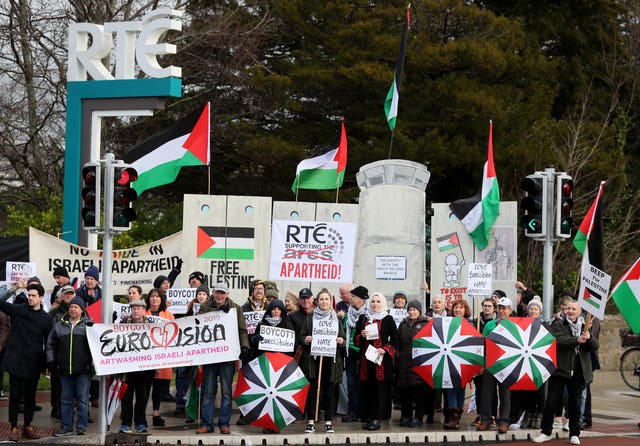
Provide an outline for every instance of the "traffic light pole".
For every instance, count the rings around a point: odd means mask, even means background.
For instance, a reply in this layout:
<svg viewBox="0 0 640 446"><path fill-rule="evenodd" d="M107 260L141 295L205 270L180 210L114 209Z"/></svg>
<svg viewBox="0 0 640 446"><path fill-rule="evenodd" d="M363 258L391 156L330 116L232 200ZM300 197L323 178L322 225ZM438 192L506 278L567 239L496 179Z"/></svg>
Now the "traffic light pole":
<svg viewBox="0 0 640 446"><path fill-rule="evenodd" d="M104 197L104 222L103 245L103 261L102 265L103 281L102 311L103 319L103 323L111 323L111 317L113 310L112 273L113 251L113 236L109 222L111 222L113 217L113 194L114 172L113 168L115 157L113 153L105 153ZM99 410L98 433L106 433L108 429L106 415L106 410L108 398L107 380L107 376L101 376L99 390Z"/></svg>
<svg viewBox="0 0 640 446"><path fill-rule="evenodd" d="M543 316L544 320L550 320L553 313L553 302L554 298L553 283L553 259L554 227L553 223L554 209L554 199L555 169L552 167L546 167L545 171L547 186L547 199L545 204L546 208L546 220L545 224L547 229L545 233L543 259Z"/></svg>

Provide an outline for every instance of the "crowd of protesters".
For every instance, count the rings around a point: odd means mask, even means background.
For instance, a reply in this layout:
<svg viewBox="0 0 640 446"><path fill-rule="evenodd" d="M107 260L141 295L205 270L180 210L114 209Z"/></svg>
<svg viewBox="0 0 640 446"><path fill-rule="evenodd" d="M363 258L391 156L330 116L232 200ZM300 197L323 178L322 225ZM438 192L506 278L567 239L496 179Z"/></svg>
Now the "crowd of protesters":
<svg viewBox="0 0 640 446"><path fill-rule="evenodd" d="M516 305L501 289L479 303L478 317L473 318L470 304L463 300L448 302L440 295L425 295L409 300L406 292L398 291L389 299L393 308L387 309L387 297L378 291L370 294L366 286L340 285L338 301L325 287L315 295L310 288L286 292L282 301L275 282L257 280L252 282L247 299L240 305L231 300L228 287L222 282L208 287L203 274L197 270L189 276L189 285L197 291L185 315L236 310L241 361L204 364L197 433L231 433L233 379L238 367L263 354L261 326L272 326L295 331L295 345L291 353L310 383L305 412L298 418L306 423L305 433L314 433L321 414L324 421L323 433L335 433L334 418L341 406L342 423L360 422L363 430L378 431L384 423L395 423L411 429L435 423L434 413L440 410L444 429L458 429L470 394L468 387L434 389L413 370L412 338L434 318L459 317L468 320L485 338L508 317L538 318L557 340L557 369L539 390L511 391L486 370L472 379L477 416L473 424L479 432L495 427L500 434L523 427L542 430L533 442L550 441L553 427L568 430L571 444L580 444L580 430L591 425L590 406L583 403L588 399L593 368L597 368L598 324L584 318L576 301L567 294L561 298L558 312L551 321L542 321L542 303L540 297L517 281ZM49 313L43 307L45 291L36 276L0 297L0 355L2 370L9 374L9 401L10 441L39 438L32 425L37 384L42 371L50 370L52 417L61 419L56 436L83 435L91 421L90 408L98 398L86 329L93 324L85 309L102 298L97 267L87 269L83 285L75 287L65 269L58 266L53 272L57 284L51 296ZM122 399L119 433L148 432L147 407L151 396L153 427L166 426L159 409L162 401L176 401L174 416L184 415L186 423L197 421L185 411L185 389L194 373L194 367L131 372L122 376L128 387ZM117 323L135 323L174 319L166 294L180 272L180 264L167 276L158 276L146 294L137 284L128 289L130 313ZM321 321L336 321L335 354L330 357L312 355L313 327ZM247 327L243 313L261 312L262 319L256 327ZM169 391L173 372L177 381L175 398ZM216 395L220 391L220 405L214 422ZM398 420L392 420L393 408L401 409ZM18 413L24 412L23 428L18 426ZM236 424L249 424L242 415ZM268 428L263 433L278 433L277 429ZM423 312L423 301L430 307Z"/></svg>

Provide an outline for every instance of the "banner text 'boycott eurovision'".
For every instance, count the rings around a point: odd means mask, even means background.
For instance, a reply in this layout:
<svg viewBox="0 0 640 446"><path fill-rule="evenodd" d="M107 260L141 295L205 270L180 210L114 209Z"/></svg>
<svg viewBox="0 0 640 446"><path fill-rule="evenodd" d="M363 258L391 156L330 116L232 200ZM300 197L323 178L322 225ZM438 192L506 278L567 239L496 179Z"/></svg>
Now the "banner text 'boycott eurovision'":
<svg viewBox="0 0 640 446"><path fill-rule="evenodd" d="M87 329L90 347L97 375L102 375L134 371L224 362L236 360L240 353L236 309L231 309L228 313L220 312L205 313L201 315L183 318L173 321L158 321L154 323L110 324L95 324Z"/></svg>

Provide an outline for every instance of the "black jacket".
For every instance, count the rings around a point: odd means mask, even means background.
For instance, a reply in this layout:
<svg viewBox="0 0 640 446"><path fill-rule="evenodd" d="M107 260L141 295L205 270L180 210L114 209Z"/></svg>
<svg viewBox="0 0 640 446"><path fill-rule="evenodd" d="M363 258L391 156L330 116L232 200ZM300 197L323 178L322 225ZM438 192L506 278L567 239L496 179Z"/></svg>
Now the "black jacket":
<svg viewBox="0 0 640 446"><path fill-rule="evenodd" d="M91 373L92 358L87 337L87 321L84 316L73 327L70 321L67 313L59 322L55 324L49 335L47 345L47 364L55 363L57 369L57 373L61 375L67 375L87 373Z"/></svg>
<svg viewBox="0 0 640 446"><path fill-rule="evenodd" d="M554 321L550 327L550 331L556 338L557 342L556 346L557 364L557 368L553 375L569 378L573 375L576 354L579 355L579 359L585 383L589 385L593 380L592 365L590 352L597 351L599 347L598 342L593 336L583 344L579 344L577 340L578 338L572 334L571 328L565 319L561 318Z"/></svg>
<svg viewBox="0 0 640 446"><path fill-rule="evenodd" d="M48 335L52 327L52 317L41 307L38 311L34 311L28 304L11 304L5 301L0 301L0 309L10 317L11 323L11 329L9 338L2 363L2 369L12 375L25 379L37 379L46 367L45 348Z"/></svg>
<svg viewBox="0 0 640 446"><path fill-rule="evenodd" d="M398 334L399 348L396 354L396 361L398 368L398 387L403 388L418 386L424 384L424 380L416 373L412 370L413 362L412 355L413 349L412 342L415 335L427 324L427 320L424 315L420 315L416 320L412 321L407 317L398 328Z"/></svg>

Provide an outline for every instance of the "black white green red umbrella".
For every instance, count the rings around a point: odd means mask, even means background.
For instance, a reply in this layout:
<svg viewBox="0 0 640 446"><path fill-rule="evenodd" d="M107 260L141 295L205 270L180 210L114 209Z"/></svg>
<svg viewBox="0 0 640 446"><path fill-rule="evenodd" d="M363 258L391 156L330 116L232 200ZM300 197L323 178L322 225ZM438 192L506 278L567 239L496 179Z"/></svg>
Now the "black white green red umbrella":
<svg viewBox="0 0 640 446"><path fill-rule="evenodd" d="M309 383L293 357L277 352L266 352L257 358L244 365L239 372L233 397L241 412L250 424L270 429L280 430L300 417L304 412L309 387Z"/></svg>
<svg viewBox="0 0 640 446"><path fill-rule="evenodd" d="M556 368L556 339L541 323L538 318L521 318L516 317L504 319L487 337L486 342L486 369L495 376L497 380L504 384L511 390L536 390L549 378Z"/></svg>
<svg viewBox="0 0 640 446"><path fill-rule="evenodd" d="M467 320L461 317L445 317L441 318L432 318L414 337L412 342L413 370L434 388L452 388L465 386L475 375L481 371L484 361L484 338Z"/></svg>

